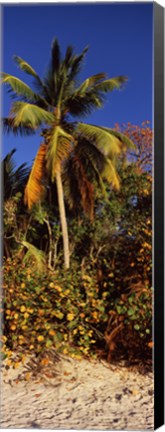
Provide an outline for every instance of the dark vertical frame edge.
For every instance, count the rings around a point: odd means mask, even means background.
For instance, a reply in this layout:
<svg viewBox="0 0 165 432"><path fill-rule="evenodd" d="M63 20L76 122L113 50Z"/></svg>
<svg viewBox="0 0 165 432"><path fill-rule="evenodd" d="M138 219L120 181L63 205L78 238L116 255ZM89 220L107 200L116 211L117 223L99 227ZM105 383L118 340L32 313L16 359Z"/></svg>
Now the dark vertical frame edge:
<svg viewBox="0 0 165 432"><path fill-rule="evenodd" d="M154 402L154 429L161 427L164 423L164 8L154 1L153 6L154 42L154 393L155 397Z"/></svg>

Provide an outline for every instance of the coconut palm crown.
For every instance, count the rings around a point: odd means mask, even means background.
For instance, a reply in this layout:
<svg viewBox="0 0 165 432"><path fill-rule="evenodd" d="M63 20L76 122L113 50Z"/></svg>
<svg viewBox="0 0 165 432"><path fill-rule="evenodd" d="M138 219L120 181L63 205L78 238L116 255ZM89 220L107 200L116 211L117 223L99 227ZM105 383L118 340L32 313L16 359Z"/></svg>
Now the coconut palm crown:
<svg viewBox="0 0 165 432"><path fill-rule="evenodd" d="M80 119L87 116L95 109L102 107L106 93L119 88L126 82L126 78L122 76L108 79L105 73L99 73L86 79L83 83L79 84L78 77L88 48L84 49L81 54L75 55L72 46L67 47L64 58L62 58L58 40L56 39L52 42L51 60L46 74L42 80L37 73L28 63L18 56L13 57L19 68L33 78L34 89L16 77L6 73L1 73L1 82L7 86L14 97L8 118L3 118L4 130L27 135L39 131L42 138L40 146L33 164L25 190L24 200L29 209L44 197L46 182L49 177L52 182L56 181L60 216L63 238L65 268L69 268L69 246L67 225L65 211L63 187L63 180L66 187L66 194L69 198L70 205L73 205L71 194L72 183L71 178L72 170L77 173L76 176L84 210L92 214L92 196L93 190L89 175L92 171L99 185L103 186L103 178L111 183L112 187L119 188L119 180L115 162L117 157L127 148L132 146L132 142L121 133L111 129L76 121L76 117Z"/></svg>

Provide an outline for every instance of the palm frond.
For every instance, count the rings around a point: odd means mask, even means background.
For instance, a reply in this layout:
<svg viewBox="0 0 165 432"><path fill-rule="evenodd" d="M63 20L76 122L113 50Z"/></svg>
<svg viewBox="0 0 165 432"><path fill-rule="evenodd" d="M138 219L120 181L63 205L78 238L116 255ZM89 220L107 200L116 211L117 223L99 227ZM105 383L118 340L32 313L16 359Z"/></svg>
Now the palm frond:
<svg viewBox="0 0 165 432"><path fill-rule="evenodd" d="M123 143L124 144L126 149L132 149L136 150L136 146L132 140L126 135L113 129L104 127L102 127L100 128L110 133L114 136L118 138L121 142L122 148L124 149Z"/></svg>
<svg viewBox="0 0 165 432"><path fill-rule="evenodd" d="M77 153L74 151L67 160L63 172L63 182L64 186L65 198L71 210L77 213L83 210L85 214L89 216L90 220L93 220L94 214L94 187L89 179L86 171L83 162Z"/></svg>
<svg viewBox="0 0 165 432"><path fill-rule="evenodd" d="M68 95L64 101L66 106L70 112L74 116L85 116L91 113L95 108L101 108L105 99L105 93L109 92L115 89L119 89L126 80L128 78L121 76L110 79L105 80L106 75L102 73L92 76L87 79L76 89L72 93Z"/></svg>
<svg viewBox="0 0 165 432"><path fill-rule="evenodd" d="M56 37L53 41L51 51L51 63L52 73L58 72L60 66L61 58L60 47L57 39Z"/></svg>
<svg viewBox="0 0 165 432"><path fill-rule="evenodd" d="M25 182L27 178L29 170L26 165L26 163L24 163L16 169L16 165L13 157L17 149L13 149L11 152L6 155L2 162L2 168L4 183L4 200L8 199L9 198L18 192L20 192L23 190Z"/></svg>
<svg viewBox="0 0 165 432"><path fill-rule="evenodd" d="M54 181L57 170L61 164L65 159L68 155L72 149L73 141L73 137L65 131L59 126L55 126L57 127L52 128L49 139L47 155L46 156L47 163L46 164L47 169L51 177L51 180Z"/></svg>
<svg viewBox="0 0 165 432"><path fill-rule="evenodd" d="M24 201L25 205L27 205L29 209L31 209L33 205L37 203L38 201L42 200L45 190L44 180L45 176L45 167L46 157L47 145L43 143L40 146L33 164L32 170L31 170L24 194Z"/></svg>
<svg viewBox="0 0 165 432"><path fill-rule="evenodd" d="M57 81L56 83L57 78L55 72L53 75L51 69L49 69L46 74L43 81L44 83L44 96L50 105L55 105L55 86L57 86Z"/></svg>
<svg viewBox="0 0 165 432"><path fill-rule="evenodd" d="M12 132L15 136L21 135L22 136L26 136L33 135L35 134L35 130L32 127L25 125L20 124L19 126L15 126L13 118L4 118L0 120L2 121L1 122L3 130L4 133L8 133L7 134Z"/></svg>
<svg viewBox="0 0 165 432"><path fill-rule="evenodd" d="M93 110L97 108L101 108L103 105L104 99L101 94L99 96L94 92L87 92L83 95L79 94L75 92L67 97L65 101L64 100L65 105L65 109L73 116L78 116L85 117L93 112Z"/></svg>
<svg viewBox="0 0 165 432"><path fill-rule="evenodd" d="M25 183L27 180L29 173L29 168L28 168L26 163L22 163L15 171L14 176L14 186L15 190L22 190L20 189L24 188Z"/></svg>
<svg viewBox="0 0 165 432"><path fill-rule="evenodd" d="M82 66L82 63L86 54L88 50L88 46L86 47L85 47L80 55L75 55L72 60L72 63L68 77L68 83L72 82L70 81L75 81L77 78L77 76L81 70Z"/></svg>
<svg viewBox="0 0 165 432"><path fill-rule="evenodd" d="M47 95L49 103L56 105L58 104L59 100L64 99L70 95L74 91L75 80L81 68L81 64L87 50L88 49L84 49L82 53L78 56L73 54L73 49L71 45L67 47L64 59L62 61L61 54L59 44L57 38L53 42L51 54L51 63L46 75L44 79L44 96Z"/></svg>
<svg viewBox="0 0 165 432"><path fill-rule="evenodd" d="M120 181L119 176L115 167L114 163L109 159L107 159L103 170L101 174L102 178L108 181L112 185L114 189L119 190L120 188Z"/></svg>
<svg viewBox="0 0 165 432"><path fill-rule="evenodd" d="M75 163L77 166L77 178L81 201L84 212L90 217L90 220L93 220L94 216L94 187L92 183L90 182L82 164L81 160L75 156L74 159L75 159Z"/></svg>
<svg viewBox="0 0 165 432"><path fill-rule="evenodd" d="M21 80L18 78L9 74L5 73L1 73L1 83L6 85L16 94L21 96L27 100L34 102L35 101L39 100L39 96L33 92L31 88Z"/></svg>
<svg viewBox="0 0 165 432"><path fill-rule="evenodd" d="M30 243L26 241L22 241L22 245L27 249L27 252L23 260L26 263L32 263L38 273L42 273L45 271L46 267L46 260L45 253L37 248L33 245Z"/></svg>
<svg viewBox="0 0 165 432"><path fill-rule="evenodd" d="M61 74L61 70L63 65L63 63L61 59L61 53L59 43L57 38L56 37L53 41L51 51L51 63L45 78L44 81L45 88L48 96L48 100L52 100L52 104L56 105L58 101L58 97L60 90L61 86L61 82L63 77L63 74Z"/></svg>
<svg viewBox="0 0 165 432"><path fill-rule="evenodd" d="M85 137L86 139L91 140L93 144L95 144L105 157L114 157L114 155L119 155L121 152L121 142L118 137L114 136L108 128L105 128L89 124L79 123L78 122L76 130L76 133L80 134L81 138Z"/></svg>
<svg viewBox="0 0 165 432"><path fill-rule="evenodd" d="M12 106L10 114L12 119L13 119L13 124L15 127L22 126L27 126L32 128L35 129L39 128L42 124L51 124L54 120L55 119L53 114L35 105L24 102L14 102Z"/></svg>
<svg viewBox="0 0 165 432"><path fill-rule="evenodd" d="M19 67L19 68L28 74L38 79L39 77L35 70L33 69L31 65L30 65L24 60L20 57L15 55L14 54L13 58L16 63Z"/></svg>
<svg viewBox="0 0 165 432"><path fill-rule="evenodd" d="M104 178L101 174L97 167L97 166L93 160L91 158L90 162L93 169L93 171L95 175L95 179L97 183L97 184L100 189L105 200L107 200L107 193L104 180L102 179Z"/></svg>
<svg viewBox="0 0 165 432"><path fill-rule="evenodd" d="M34 78L34 82L36 86L37 89L41 91L41 93L44 93L44 84L43 82L37 73L31 65L20 57L15 55L14 54L13 58L19 68L26 73Z"/></svg>
<svg viewBox="0 0 165 432"><path fill-rule="evenodd" d="M94 90L95 88L95 91L100 92L107 93L105 92L113 91L115 89L120 89L123 84L127 81L127 77L122 76L118 76L118 77L108 79L101 82L95 85Z"/></svg>
<svg viewBox="0 0 165 432"><path fill-rule="evenodd" d="M5 157L3 161L3 163L5 167L5 171L8 173L14 172L13 171L15 167L15 163L13 157L14 153L15 155L16 149L17 148L13 148Z"/></svg>
<svg viewBox="0 0 165 432"><path fill-rule="evenodd" d="M107 157L91 142L87 140L81 139L78 143L74 150L75 154L77 154L83 165L85 170L88 174L91 181L96 181L104 196L104 198L108 198L107 197L106 189L104 180L112 184L112 186L118 190L120 186L120 180L116 168L116 164L115 157L111 160Z"/></svg>
<svg viewBox="0 0 165 432"><path fill-rule="evenodd" d="M67 47L65 55L64 61L66 68L68 68L72 65L73 61L73 48L71 45Z"/></svg>
<svg viewBox="0 0 165 432"><path fill-rule="evenodd" d="M83 137L82 142L80 138L79 137L78 143L74 150L75 154L79 154L78 155L82 162L84 166L86 171L88 172L88 176L90 177L90 181L96 181L96 182L101 190L104 197L104 198L108 197L106 195L106 190L101 173L103 172L106 162L106 158L100 150L90 141L86 140Z"/></svg>
<svg viewBox="0 0 165 432"><path fill-rule="evenodd" d="M4 200L5 200L11 197L12 190L14 183L14 177L15 163L13 157L16 151L16 149L13 149L11 152L6 155L2 162L3 184L4 182Z"/></svg>
<svg viewBox="0 0 165 432"><path fill-rule="evenodd" d="M94 75L86 79L75 92L76 93L83 96L87 89L88 89L93 86L97 83L98 83L105 78L106 74L104 73L101 73Z"/></svg>

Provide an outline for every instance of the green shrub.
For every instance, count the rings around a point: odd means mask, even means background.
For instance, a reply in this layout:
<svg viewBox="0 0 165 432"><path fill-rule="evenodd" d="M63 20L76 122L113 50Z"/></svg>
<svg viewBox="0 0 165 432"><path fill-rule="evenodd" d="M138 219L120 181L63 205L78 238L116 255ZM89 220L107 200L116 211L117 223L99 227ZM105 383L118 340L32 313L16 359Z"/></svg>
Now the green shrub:
<svg viewBox="0 0 165 432"><path fill-rule="evenodd" d="M46 348L53 346L61 352L65 353L91 355L97 342L98 334L97 326L101 323L106 322L107 318L105 311L105 299L104 295L99 299L99 290L96 279L85 274L82 276L78 273L74 276L69 272L63 275L56 272L55 274L49 273L40 276L34 272L32 268L26 268L24 264L19 264L8 259L4 266L4 327L3 331L5 338L6 344L10 349L29 350L39 353Z"/></svg>
<svg viewBox="0 0 165 432"><path fill-rule="evenodd" d="M139 360L144 362L152 359L152 352L151 348L153 347L152 338L152 288L140 286L134 292L130 292L126 294L122 294L121 296L110 302L110 316L106 331L109 359L117 356L119 360L121 355L121 357L132 362Z"/></svg>
<svg viewBox="0 0 165 432"><path fill-rule="evenodd" d="M62 353L77 357L86 356L95 356L99 353L104 356L108 355L109 360L122 357L129 359L133 359L140 356L145 359L151 357L152 337L152 289L142 287L138 290L124 294L114 287L114 272L109 272L106 279L98 280L98 271L90 269L84 274L78 271L47 273L39 276L33 269L11 260L7 259L4 265L4 310L3 331L4 351L5 355L13 351L21 353L28 352L38 354L52 347Z"/></svg>

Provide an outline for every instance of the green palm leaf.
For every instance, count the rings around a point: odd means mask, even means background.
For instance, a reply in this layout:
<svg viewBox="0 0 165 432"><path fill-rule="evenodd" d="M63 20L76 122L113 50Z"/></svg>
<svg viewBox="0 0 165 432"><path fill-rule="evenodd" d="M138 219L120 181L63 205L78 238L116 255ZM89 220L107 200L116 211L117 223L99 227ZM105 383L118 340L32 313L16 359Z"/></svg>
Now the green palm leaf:
<svg viewBox="0 0 165 432"><path fill-rule="evenodd" d="M103 170L101 174L101 177L106 180L110 183L111 183L113 187L117 190L119 190L120 186L120 180L114 164L110 159L107 159Z"/></svg>
<svg viewBox="0 0 165 432"><path fill-rule="evenodd" d="M116 88L120 88L121 86L127 79L126 77L121 76L114 78L108 79L106 80L104 79L106 75L103 73L102 73L92 76L85 80L77 90L76 93L82 96L84 95L85 97L86 92L90 90L98 93L103 92L103 93L114 90Z"/></svg>
<svg viewBox="0 0 165 432"><path fill-rule="evenodd" d="M101 73L94 75L86 79L75 92L76 95L76 93L82 96L85 94L86 90L93 86L97 83L101 81L101 80L105 78L106 75L104 73Z"/></svg>
<svg viewBox="0 0 165 432"><path fill-rule="evenodd" d="M115 137L119 138L120 142L121 141L122 148L124 151L124 147L123 144L125 144L126 149L134 149L135 151L136 147L132 140L122 133L110 128L102 127L99 128L101 129L108 132L109 133Z"/></svg>
<svg viewBox="0 0 165 432"><path fill-rule="evenodd" d="M40 98L39 96L32 91L30 87L17 77L10 75L6 73L1 73L1 78L2 76L1 83L6 85L18 95L20 95L28 100L33 102L39 100Z"/></svg>
<svg viewBox="0 0 165 432"><path fill-rule="evenodd" d="M43 82L37 73L31 65L29 64L24 60L20 57L15 55L14 57L13 55L14 60L19 68L26 73L31 76L34 77L36 86L41 92L43 95L45 91L45 87Z"/></svg>
<svg viewBox="0 0 165 432"><path fill-rule="evenodd" d="M43 273L46 267L46 262L45 253L37 248L33 245L30 243L26 241L22 241L22 245L27 248L27 252L24 258L24 262L26 263L29 262L33 263L34 266L36 271L39 273Z"/></svg>
<svg viewBox="0 0 165 432"><path fill-rule="evenodd" d="M98 126L87 124L82 123L78 123L76 131L81 137L82 138L83 136L89 140L92 140L93 144L95 144L105 157L112 157L112 159L115 155L119 155L121 152L121 142L118 137L114 136L109 130Z"/></svg>
<svg viewBox="0 0 165 432"><path fill-rule="evenodd" d="M55 119L54 115L51 113L35 105L23 102L16 102L12 104L11 114L10 112L12 119L13 117L13 124L16 128L17 127L21 125L24 126L28 126L34 129L40 128L39 127L43 124L52 124L52 123Z"/></svg>
<svg viewBox="0 0 165 432"><path fill-rule="evenodd" d="M72 136L63 130L60 126L57 126L51 130L49 138L48 150L46 156L47 162L46 166L49 173L51 177L51 180L54 181L56 174L57 170L61 164L68 155L72 149L72 145L74 140Z"/></svg>
<svg viewBox="0 0 165 432"><path fill-rule="evenodd" d="M4 132L8 134L8 133L12 132L15 136L22 135L20 136L25 136L34 135L36 131L29 126L20 124L19 126L15 126L13 118L3 118L1 121L3 129Z"/></svg>
<svg viewBox="0 0 165 432"><path fill-rule="evenodd" d="M40 80L38 81L41 81L38 75L34 69L24 60L20 57L15 55L14 57L13 55L13 58L21 70L22 70L28 74L38 79Z"/></svg>
<svg viewBox="0 0 165 432"><path fill-rule="evenodd" d="M84 49L80 55L76 55L72 57L72 61L70 67L70 69L68 75L68 85L71 82L75 82L78 74L80 72L82 65L82 63L86 54L88 50L88 46L84 48Z"/></svg>
<svg viewBox="0 0 165 432"><path fill-rule="evenodd" d="M127 81L127 77L121 76L119 76L117 77L105 80L100 83L99 83L94 87L95 91L101 92L105 93L109 91L113 91L114 89L118 89Z"/></svg>
<svg viewBox="0 0 165 432"><path fill-rule="evenodd" d="M93 109L100 108L102 107L105 97L105 93L112 91L116 88L118 90L127 79L126 77L121 76L114 78L105 80L105 74L101 73L90 77L87 79L70 95L64 100L66 107L70 111L72 115L81 115L85 116L90 113L91 113Z"/></svg>

